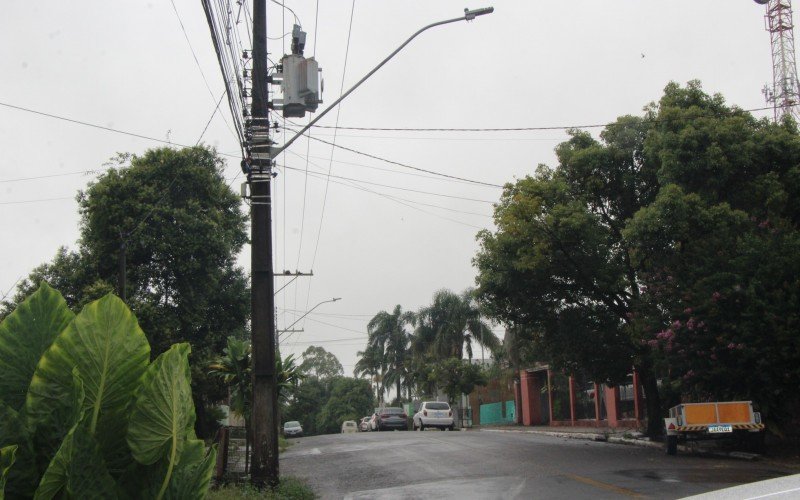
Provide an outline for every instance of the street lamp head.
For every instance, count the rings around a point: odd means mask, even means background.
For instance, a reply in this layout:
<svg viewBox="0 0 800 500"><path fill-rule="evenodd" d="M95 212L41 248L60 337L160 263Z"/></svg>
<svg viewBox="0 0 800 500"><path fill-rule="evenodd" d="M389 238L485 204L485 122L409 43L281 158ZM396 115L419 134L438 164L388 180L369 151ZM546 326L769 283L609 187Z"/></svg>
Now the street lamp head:
<svg viewBox="0 0 800 500"><path fill-rule="evenodd" d="M495 9L492 7L485 7L487 8L482 8L470 10L467 8L464 9L465 14L464 19L468 21L473 20L475 17L483 15L492 13Z"/></svg>

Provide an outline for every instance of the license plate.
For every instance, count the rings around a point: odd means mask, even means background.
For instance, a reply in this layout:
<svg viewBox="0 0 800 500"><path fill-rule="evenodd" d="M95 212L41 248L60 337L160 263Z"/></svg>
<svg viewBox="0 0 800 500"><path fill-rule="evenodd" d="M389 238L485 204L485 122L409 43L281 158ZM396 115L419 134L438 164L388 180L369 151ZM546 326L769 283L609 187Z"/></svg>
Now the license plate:
<svg viewBox="0 0 800 500"><path fill-rule="evenodd" d="M440 418L444 417L444 413L442 412L436 412L436 418Z"/></svg>
<svg viewBox="0 0 800 500"><path fill-rule="evenodd" d="M708 432L711 433L731 433L732 431L732 426L728 424L724 425L710 425L708 428Z"/></svg>

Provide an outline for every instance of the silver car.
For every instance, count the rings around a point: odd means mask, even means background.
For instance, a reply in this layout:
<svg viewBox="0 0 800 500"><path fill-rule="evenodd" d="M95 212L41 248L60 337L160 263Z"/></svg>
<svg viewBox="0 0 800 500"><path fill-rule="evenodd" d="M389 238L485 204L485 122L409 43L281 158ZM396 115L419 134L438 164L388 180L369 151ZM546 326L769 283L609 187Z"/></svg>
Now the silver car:
<svg viewBox="0 0 800 500"><path fill-rule="evenodd" d="M413 424L414 430L424 430L429 427L439 428L443 430L454 430L454 422L452 410L447 402L430 401L421 403L419 410L413 417Z"/></svg>
<svg viewBox="0 0 800 500"><path fill-rule="evenodd" d="M285 423L283 429L283 433L286 438L293 437L301 437L303 434L303 430L301 424L297 421L290 421Z"/></svg>

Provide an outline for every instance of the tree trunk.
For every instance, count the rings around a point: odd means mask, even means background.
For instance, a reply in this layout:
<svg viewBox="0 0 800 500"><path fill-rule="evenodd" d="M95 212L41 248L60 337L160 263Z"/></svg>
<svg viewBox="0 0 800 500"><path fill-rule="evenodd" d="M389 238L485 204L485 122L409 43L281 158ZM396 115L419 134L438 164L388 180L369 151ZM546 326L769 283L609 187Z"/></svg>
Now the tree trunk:
<svg viewBox="0 0 800 500"><path fill-rule="evenodd" d="M648 363L643 363L637 370L639 373L644 391L646 404L647 416L647 425L646 432L649 437L654 438L659 438L663 433L663 417L659 391L655 374Z"/></svg>
<svg viewBox="0 0 800 500"><path fill-rule="evenodd" d="M397 398L398 402L402 400L402 393L401 382L399 378L398 377L398 381L396 383L397 394Z"/></svg>

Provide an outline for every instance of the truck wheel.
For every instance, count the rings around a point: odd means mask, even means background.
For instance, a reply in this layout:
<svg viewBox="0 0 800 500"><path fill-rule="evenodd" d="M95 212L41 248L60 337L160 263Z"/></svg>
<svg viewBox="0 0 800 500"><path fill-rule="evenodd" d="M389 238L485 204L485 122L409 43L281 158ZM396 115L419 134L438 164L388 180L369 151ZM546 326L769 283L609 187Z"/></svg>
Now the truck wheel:
<svg viewBox="0 0 800 500"><path fill-rule="evenodd" d="M667 455L675 456L677 453L677 447L678 435L669 435L665 437L666 451Z"/></svg>

